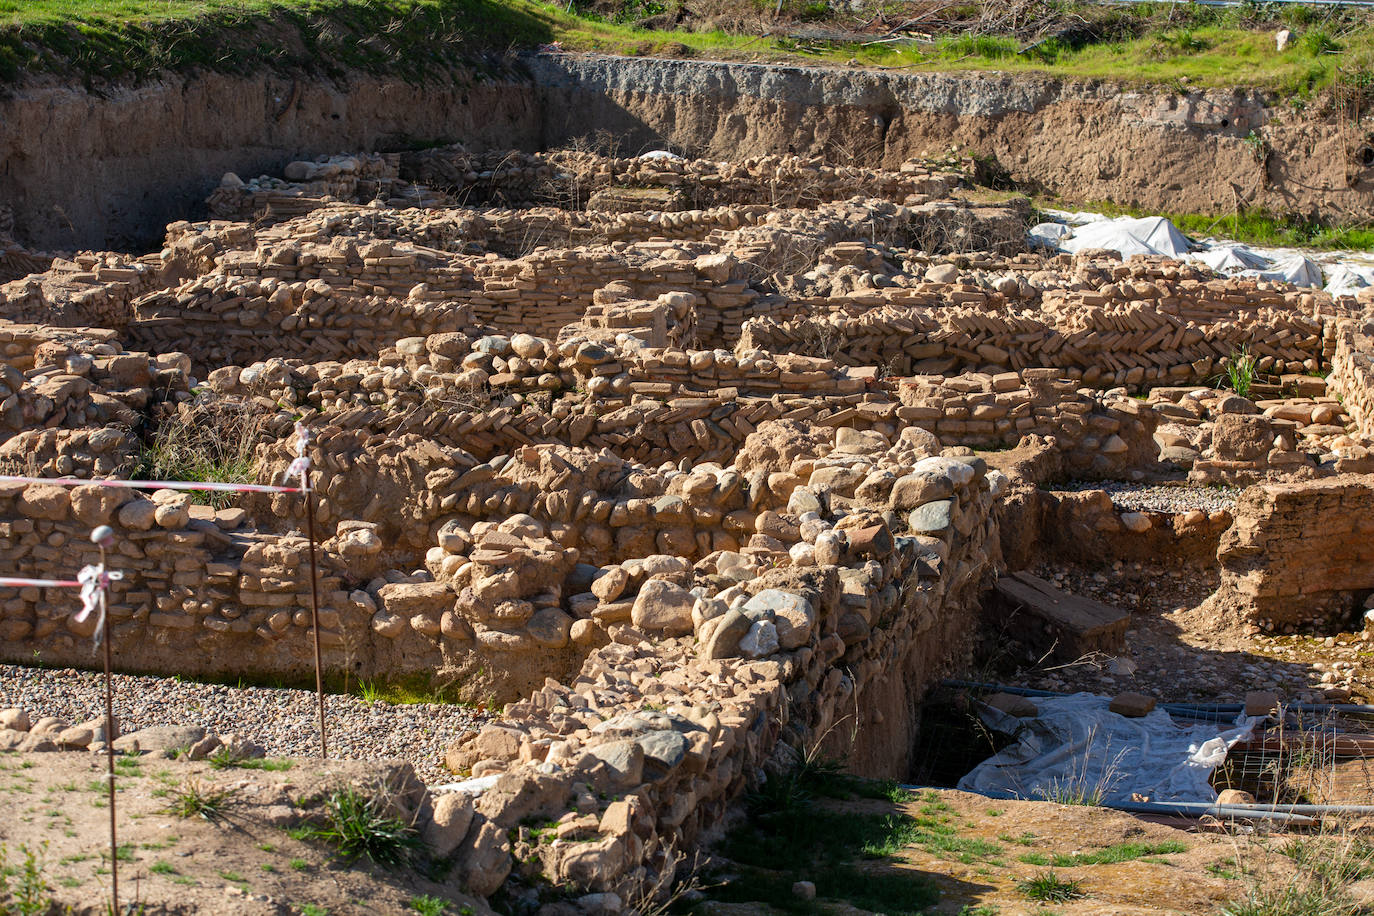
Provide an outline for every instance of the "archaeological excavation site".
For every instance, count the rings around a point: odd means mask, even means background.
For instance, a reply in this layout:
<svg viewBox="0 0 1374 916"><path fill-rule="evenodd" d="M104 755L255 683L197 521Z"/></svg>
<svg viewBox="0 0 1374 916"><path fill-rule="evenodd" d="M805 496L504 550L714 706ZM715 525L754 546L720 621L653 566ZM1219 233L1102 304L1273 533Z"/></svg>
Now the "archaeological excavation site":
<svg viewBox="0 0 1374 916"><path fill-rule="evenodd" d="M1352 914L1374 912L1374 772L1374 312L1374 272L1357 251L1239 244L1241 211L1306 213L1346 227L1374 219L1374 134L1347 93L1318 90L1303 107L1271 88L1161 88L1040 73L942 72L821 62L601 55L548 43L482 58L431 83L384 76L173 72L102 87L50 76L11 80L0 92L0 780L10 815L0 827L0 910L6 913L487 914L510 916L1153 913ZM1214 213L1211 232L1180 229L1167 213Z"/></svg>

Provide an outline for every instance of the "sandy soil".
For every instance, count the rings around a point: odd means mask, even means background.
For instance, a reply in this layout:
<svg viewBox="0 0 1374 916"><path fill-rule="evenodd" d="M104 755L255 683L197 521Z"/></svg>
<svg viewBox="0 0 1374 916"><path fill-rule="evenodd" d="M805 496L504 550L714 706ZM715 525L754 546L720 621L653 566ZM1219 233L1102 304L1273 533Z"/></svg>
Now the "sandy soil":
<svg viewBox="0 0 1374 916"><path fill-rule="evenodd" d="M280 771L213 769L207 764L143 757L122 759L117 780L120 902L144 904L143 914L223 914L227 916L310 914L409 913L412 899L425 894L450 902L444 913L487 913L486 904L458 895L409 868L385 869L365 861L344 862L327 845L293 839L286 829L301 820L300 806L337 785L402 784L406 770L395 763L334 762L324 767L303 764ZM80 916L104 913L109 901L109 811L104 780L105 758L94 753L0 754L0 792L7 814L0 826L9 866L22 866L25 848L39 853L43 877L56 900ZM167 813L177 794L198 787L203 793L230 792L221 818L210 820Z"/></svg>

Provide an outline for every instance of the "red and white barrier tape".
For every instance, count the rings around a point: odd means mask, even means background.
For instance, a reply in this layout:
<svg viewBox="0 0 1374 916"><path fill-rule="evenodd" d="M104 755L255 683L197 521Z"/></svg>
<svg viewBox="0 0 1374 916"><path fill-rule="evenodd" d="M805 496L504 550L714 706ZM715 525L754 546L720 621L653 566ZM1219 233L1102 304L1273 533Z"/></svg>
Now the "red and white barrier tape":
<svg viewBox="0 0 1374 916"><path fill-rule="evenodd" d="M0 587L9 588L25 588L29 587L48 588L83 588L83 582L76 580L39 579L32 578L0 577Z"/></svg>
<svg viewBox="0 0 1374 916"><path fill-rule="evenodd" d="M150 490L159 489L267 493L303 493L303 488L266 485L211 482L170 481L136 481L113 479L43 478L20 476L0 476L0 484L42 484L60 486L88 486L121 487Z"/></svg>

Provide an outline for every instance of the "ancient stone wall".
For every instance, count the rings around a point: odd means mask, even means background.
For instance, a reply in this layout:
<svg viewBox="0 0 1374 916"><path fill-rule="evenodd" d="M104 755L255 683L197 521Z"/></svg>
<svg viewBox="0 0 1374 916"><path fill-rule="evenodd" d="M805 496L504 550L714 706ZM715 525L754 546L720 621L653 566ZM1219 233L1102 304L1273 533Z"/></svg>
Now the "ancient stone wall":
<svg viewBox="0 0 1374 916"><path fill-rule="evenodd" d="M1245 490L1235 509L1235 524L1223 535L1218 553L1222 576L1220 588L1208 603L1213 611L1286 632L1298 625L1329 619L1346 621L1355 608L1374 588L1374 477L1344 477L1333 480L1263 484Z"/></svg>
<svg viewBox="0 0 1374 916"><path fill-rule="evenodd" d="M0 560L16 576L69 578L100 558L88 535L100 523L113 526L117 542L108 565L124 574L113 586L110 603L118 669L216 677L305 678L314 673L308 543L300 534L280 535L254 529L243 508L214 510L172 490L143 493L127 488L0 485L0 518L6 542ZM387 569L375 526L346 520L330 526L319 551L321 643L326 674L358 678L426 677L441 681L464 679L473 698L518 696L550 676L567 676L591 645L573 646L568 635L573 619L558 609L564 580L573 573L577 555L547 541L519 544L526 563L524 591L506 596L515 600L553 588L545 607L523 601L524 617L504 621L504 630L491 637L448 584ZM93 622L75 623L76 597L71 590L26 588L2 603L5 661L88 665ZM509 568L521 568L506 546L500 561ZM538 665L520 664L515 657L537 651ZM494 547L474 562L492 562Z"/></svg>
<svg viewBox="0 0 1374 916"><path fill-rule="evenodd" d="M1256 357L1259 373L1316 372L1334 351L1334 340L1321 313L1337 313L1328 296L1245 280L1205 280L1187 277L1191 268L1138 261L1116 266L1109 281L1089 290L1029 287L1008 276L992 290L966 283L931 282L908 288L863 290L825 303L834 314L788 320L760 317L746 322L740 346L830 355L843 365L878 365L895 375L1015 371L1026 367L1056 368L1099 387L1205 383L1219 373L1222 360L1244 349ZM854 315L844 299L866 308ZM1067 255L1059 257L1065 268L1074 263Z"/></svg>
<svg viewBox="0 0 1374 916"><path fill-rule="evenodd" d="M1158 418L1150 406L1131 398L1081 388L1054 369L1025 369L991 376L976 374L947 377L918 377L899 383L902 406L895 413L903 420L935 433L942 442L994 449L1010 447L1029 434L1053 438L1053 445L1063 453L1063 466L1070 474L1095 476L1122 475L1128 470L1153 464L1159 454L1153 435Z"/></svg>
<svg viewBox="0 0 1374 916"><path fill-rule="evenodd" d="M515 206L553 205L579 211L600 194L597 210L655 211L666 229L672 226L667 214L734 206L780 209L807 207L858 196L910 203L946 195L963 181L963 173L973 169L971 160L947 162L948 171L915 159L895 172L826 162L820 158L772 155L727 162L675 157L621 157L568 150L545 153L511 151L472 153L460 145L399 154L335 156L286 164L284 178L263 176L246 181L228 174L207 201L212 217L237 221L291 219L338 200L379 201L390 207ZM663 191L655 195L634 191Z"/></svg>
<svg viewBox="0 0 1374 916"><path fill-rule="evenodd" d="M902 775L914 728L915 684L925 683L969 642L979 586L995 567L996 525L988 512L998 482L979 468L955 487L942 522L927 526L925 534L894 539L878 516L853 515L838 553L823 536L816 544L818 566L779 571L736 583L709 587L696 597L663 580L649 580L634 601L631 624L611 628L612 643L594 652L570 683L550 683L505 711L508 718L454 745L449 766L493 782L475 805L477 812L456 857L473 890L492 891L511 871L597 890L671 866L671 855L722 821L728 804L751 784L757 771L778 753L784 759L825 739L827 750L850 754L855 770L875 775ZM556 831L541 833L520 825L530 817L557 822ZM782 650L756 660L760 643Z"/></svg>
<svg viewBox="0 0 1374 916"><path fill-rule="evenodd" d="M1351 418L1364 436L1374 435L1374 337L1368 324L1355 320L1340 322L1334 332L1336 347L1332 359L1328 385L1341 399L1344 410Z"/></svg>

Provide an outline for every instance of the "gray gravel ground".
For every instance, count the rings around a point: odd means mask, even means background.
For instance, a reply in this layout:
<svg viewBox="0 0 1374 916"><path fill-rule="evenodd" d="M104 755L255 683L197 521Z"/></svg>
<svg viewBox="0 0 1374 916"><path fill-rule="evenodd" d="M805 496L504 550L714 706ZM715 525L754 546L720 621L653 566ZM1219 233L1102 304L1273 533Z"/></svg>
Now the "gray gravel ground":
<svg viewBox="0 0 1374 916"><path fill-rule="evenodd" d="M271 757L311 757L318 754L318 708L313 690L241 687L192 682L166 677L119 675L114 676L114 713L123 733L153 725L197 725L221 735L236 733L263 746ZM445 747L466 729L482 724L488 717L472 709L454 705L369 703L355 696L326 695L326 715L331 757L354 759L401 758L413 763L419 776L429 784L453 778L442 766ZM75 723L104 715L103 675L71 669L46 669L0 664L0 707L23 707L33 719L51 715Z"/></svg>
<svg viewBox="0 0 1374 916"><path fill-rule="evenodd" d="M1121 481L1072 481L1056 489L1079 491L1099 489L1106 491L1119 509L1130 511L1148 511L1176 513L1198 510L1209 512L1233 509L1241 492L1240 488L1226 487L1204 487L1187 485L1145 484Z"/></svg>

